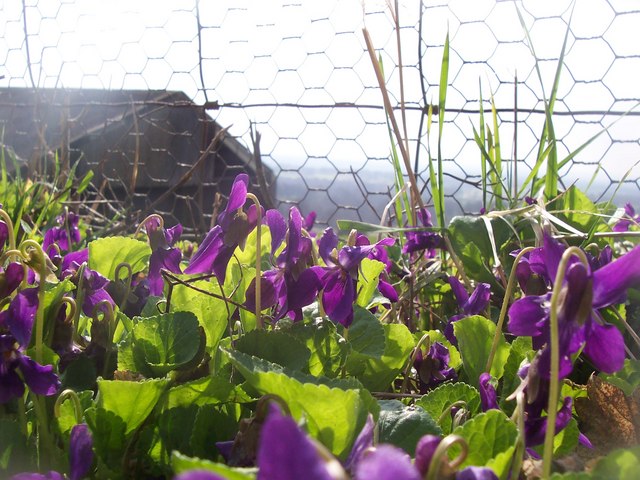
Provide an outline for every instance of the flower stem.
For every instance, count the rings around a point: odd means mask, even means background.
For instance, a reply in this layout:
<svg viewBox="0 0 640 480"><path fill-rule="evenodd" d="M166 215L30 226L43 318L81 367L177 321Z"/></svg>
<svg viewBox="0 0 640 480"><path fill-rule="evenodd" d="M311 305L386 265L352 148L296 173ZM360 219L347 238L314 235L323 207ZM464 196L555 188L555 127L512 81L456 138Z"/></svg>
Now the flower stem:
<svg viewBox="0 0 640 480"><path fill-rule="evenodd" d="M8 213L4 210L0 208L0 220L4 221L7 227L8 233L8 246L9 250L15 250L16 246L16 240L14 230L13 223Z"/></svg>
<svg viewBox="0 0 640 480"><path fill-rule="evenodd" d="M30 266L36 270L39 275L38 290L38 306L36 311L35 330L35 358L36 362L42 364L43 358L44 313L45 280L47 275L47 259L46 255L39 244L35 240L27 239L20 244L20 249L24 257L28 258ZM35 260L35 265L31 264L31 260Z"/></svg>
<svg viewBox="0 0 640 480"><path fill-rule="evenodd" d="M430 338L428 333L425 333L414 348L408 364L407 365L403 373L404 375L404 379L402 384L401 393L406 393L408 386L409 378L409 374L410 370L414 363L417 355L423 345L426 345L427 352L430 347Z"/></svg>
<svg viewBox="0 0 640 480"><path fill-rule="evenodd" d="M555 425L557 413L557 406L560 388L559 373L559 359L560 355L559 348L558 307L560 295L563 285L563 281L569 260L572 255L576 255L585 266L589 269L589 264L585 254L582 250L574 246L570 246L563 254L558 267L553 290L550 302L550 349L551 355L550 364L550 379L547 412L547 423L545 435L543 455L543 471L542 478L549 478L551 473L551 465L553 457L553 448L555 432Z"/></svg>
<svg viewBox="0 0 640 480"><path fill-rule="evenodd" d="M517 435L512 465L511 466L511 472L512 476L519 475L522 465L526 447L525 440L524 408L525 404L525 397L524 392L520 391L516 396L517 402L516 410L514 414L517 416L516 423L518 430L518 437Z"/></svg>
<svg viewBox="0 0 640 480"><path fill-rule="evenodd" d="M468 453L468 446L465 440L461 436L451 434L443 438L438 445L430 462L425 480L436 480L454 472L466 458ZM446 461L448 448L457 443L461 448L461 453L454 459L450 462Z"/></svg>
<svg viewBox="0 0 640 480"><path fill-rule="evenodd" d="M257 197L251 193L247 193L247 199L251 200L256 206L257 219L256 236L256 261L255 276L256 280L255 285L255 307L256 325L257 329L263 329L264 326L261 315L261 241L262 207Z"/></svg>
<svg viewBox="0 0 640 480"><path fill-rule="evenodd" d="M68 399L70 399L72 402L74 410L74 414L75 420L77 424L82 422L83 412L79 398L75 391L71 389L65 389L58 397L54 405L54 413L55 417L59 417L61 413L60 410L62 403Z"/></svg>
<svg viewBox="0 0 640 480"><path fill-rule="evenodd" d="M498 345L509 303L513 290L515 282L517 266L522 256L534 249L534 247L526 247L519 252L514 261L506 288L505 293L492 344L489 356L485 368L485 372L490 373L492 365Z"/></svg>

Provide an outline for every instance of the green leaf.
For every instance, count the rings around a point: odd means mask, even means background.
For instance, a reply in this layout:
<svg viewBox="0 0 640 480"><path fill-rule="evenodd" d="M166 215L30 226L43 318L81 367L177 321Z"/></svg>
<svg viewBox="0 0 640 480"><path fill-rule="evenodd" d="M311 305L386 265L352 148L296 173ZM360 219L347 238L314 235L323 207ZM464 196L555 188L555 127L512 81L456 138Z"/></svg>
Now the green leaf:
<svg viewBox="0 0 640 480"><path fill-rule="evenodd" d="M493 458L488 461L485 466L493 470L497 477L501 480L508 480L510 477L510 473L515 447L516 446L512 446L504 451L498 454Z"/></svg>
<svg viewBox="0 0 640 480"><path fill-rule="evenodd" d="M89 358L83 355L69 363L60 377L62 383L61 387L61 391L65 389L70 388L76 391L88 390L94 387L97 374L95 363Z"/></svg>
<svg viewBox="0 0 640 480"><path fill-rule="evenodd" d="M383 262L366 258L360 263L357 285L357 297L356 304L361 307L367 307L370 301L378 287L379 277L385 267Z"/></svg>
<svg viewBox="0 0 640 480"><path fill-rule="evenodd" d="M51 344L55 327L55 323L57 316L57 312L61 305L61 299L67 293L75 290L75 286L69 279L65 279L62 281L54 284L52 283L45 283L45 290L43 304L44 312L43 317L45 320L44 332L45 343ZM69 310L69 306L67 306L67 313Z"/></svg>
<svg viewBox="0 0 640 480"><path fill-rule="evenodd" d="M555 202L555 206L560 209L562 213L559 217L575 228L584 232L589 232L599 222L603 229L607 227L601 216L597 215L598 210L594 203L581 191L574 184Z"/></svg>
<svg viewBox="0 0 640 480"><path fill-rule="evenodd" d="M625 359L623 368L619 371L613 374L600 374L599 376L605 381L621 389L626 396L631 396L636 389L640 386L640 360Z"/></svg>
<svg viewBox="0 0 640 480"><path fill-rule="evenodd" d="M393 381L400 373L408 360L415 343L412 334L404 324L383 324L386 339L384 352L380 359L369 357L352 351L347 358L346 368L348 372L363 383L365 387L371 391L385 391Z"/></svg>
<svg viewBox="0 0 640 480"><path fill-rule="evenodd" d="M464 370L472 384L477 386L479 377L484 371L491 349L493 338L496 332L496 325L490 320L479 315L467 317L453 323L454 333L458 341L459 350L462 358ZM495 379L500 379L504 371L504 365L511 350L500 331L498 346L492 363L491 374Z"/></svg>
<svg viewBox="0 0 640 480"><path fill-rule="evenodd" d="M428 393L416 401L416 405L422 407L434 420L438 421L444 435L451 433L452 423L451 415L442 415L453 403L461 401L466 403L466 408L473 417L480 409L481 403L479 393L477 389L465 383L459 382L443 384Z"/></svg>
<svg viewBox="0 0 640 480"><path fill-rule="evenodd" d="M207 460L196 458L190 458L176 451L172 452L171 463L174 473L178 474L193 470L203 470L212 472L217 474L228 480L251 480L255 479L257 470L254 468L233 468L221 463L217 463Z"/></svg>
<svg viewBox="0 0 640 480"><path fill-rule="evenodd" d="M144 270L151 252L149 245L145 242L126 237L113 236L92 241L88 244L89 254L89 268L97 271L110 280L116 280L115 274L117 266L121 263L128 263L131 267L133 272L138 272Z"/></svg>
<svg viewBox="0 0 640 480"><path fill-rule="evenodd" d="M554 438L553 456L557 458L571 453L576 447L578 443L580 431L579 431L577 422L573 417L564 429L556 434Z"/></svg>
<svg viewBox="0 0 640 480"><path fill-rule="evenodd" d="M168 409L163 411L158 420L158 428L160 437L163 443L163 447L168 451L172 451L176 450L188 454L192 454L191 447L191 435L195 427L196 418L199 410L198 405L192 405Z"/></svg>
<svg viewBox="0 0 640 480"><path fill-rule="evenodd" d="M28 465L29 453L29 449L26 439L20 430L18 422L3 417L0 421L0 475L4 471L16 469L21 469Z"/></svg>
<svg viewBox="0 0 640 480"><path fill-rule="evenodd" d="M468 447L468 456L460 466L463 467L472 465L483 466L490 460L513 446L518 434L516 425L501 411L493 409L477 415L454 430L453 434L459 435L466 440ZM454 458L460 453L460 449L457 445L449 449L449 458Z"/></svg>
<svg viewBox="0 0 640 480"><path fill-rule="evenodd" d="M385 331L379 320L371 312L364 308L358 306L354 306L354 319L348 330L348 341L353 351L365 356L380 359L384 353L385 347Z"/></svg>
<svg viewBox="0 0 640 480"><path fill-rule="evenodd" d="M224 286L225 294L232 300L238 304L243 304L245 301L245 293L251 282L255 277L255 268L245 267L241 267L236 261L230 262ZM245 331L253 330L256 326L256 321L255 314L242 308L237 310L239 311L241 322ZM230 310L233 312L234 308Z"/></svg>
<svg viewBox="0 0 640 480"><path fill-rule="evenodd" d="M227 330L229 313L224 300L208 295L207 292L221 294L217 282L200 280L189 282L193 288L180 284L174 286L172 290L171 299L171 311L175 312L180 311L186 311L191 312L197 317L198 321L205 331L206 337L206 343L210 352L215 351L220 340ZM231 313L236 308L231 307Z"/></svg>
<svg viewBox="0 0 640 480"><path fill-rule="evenodd" d="M66 398L60 405L60 415L56 417L59 431L64 435L68 434L73 426L77 424L76 419L74 403L70 398ZM80 401L82 412L93 406L93 393L90 389L76 393Z"/></svg>
<svg viewBox="0 0 640 480"><path fill-rule="evenodd" d="M166 389L167 381L163 379L154 379L141 382L123 381L98 380L99 406L121 418L126 426L125 432L127 435L140 426L151 412Z"/></svg>
<svg viewBox="0 0 640 480"><path fill-rule="evenodd" d="M517 389L521 382L521 380L517 373L523 360L527 358L531 360L535 353L532 349L531 337L518 337L513 340L507 360L505 364L503 376L503 382L501 391L500 402L501 409L507 414L511 414L515 407L515 400L507 401L506 399Z"/></svg>
<svg viewBox="0 0 640 480"><path fill-rule="evenodd" d="M109 465L113 468L120 465L126 448L126 440L125 436L126 426L123 420L114 412L99 408L89 408L85 413L86 421L92 433L94 450L104 464Z"/></svg>
<svg viewBox="0 0 640 480"><path fill-rule="evenodd" d="M348 344L337 332L336 325L325 317L312 324L301 322L295 323L287 332L304 342L311 353L308 366L309 373L315 376L325 376L329 378L335 378L340 372L345 362L348 350Z"/></svg>
<svg viewBox="0 0 640 480"><path fill-rule="evenodd" d="M615 450L599 461L594 468L592 472L592 478L601 479L608 479L633 480L637 478L640 470L640 445L628 448Z"/></svg>
<svg viewBox="0 0 640 480"><path fill-rule="evenodd" d="M280 331L253 330L240 337L235 344L236 350L294 370L302 370L306 368L310 359L311 353L302 341L290 334Z"/></svg>
<svg viewBox="0 0 640 480"><path fill-rule="evenodd" d="M231 350L223 350L250 385L261 394L274 394L280 396L288 405L292 415L297 420L306 419L309 433L323 444L337 456L343 459L348 455L353 441L364 425L369 412L364 395L368 393L362 389L337 387L346 383L341 381L330 381L325 384L310 383L322 380L298 372L295 379L292 372L275 364ZM350 382L346 384L354 385Z"/></svg>
<svg viewBox="0 0 640 480"><path fill-rule="evenodd" d="M256 259L257 229L253 229L247 237L244 249L236 248L234 255L242 265L249 265L255 267ZM270 251L271 236L270 231L266 225L263 225L261 229L261 256L269 255Z"/></svg>
<svg viewBox="0 0 640 480"><path fill-rule="evenodd" d="M442 431L431 416L421 406L407 406L397 400L380 400L379 403L381 408L378 422L379 436L379 442L392 444L403 449L410 455L414 455L417 442L424 435L428 434L437 435L441 435Z"/></svg>
<svg viewBox="0 0 640 480"><path fill-rule="evenodd" d="M192 455L202 458L217 459L219 455L217 449L210 448L217 442L226 441L234 438L238 432L238 424L242 416L246 415L243 406L237 403L229 403L220 405L207 405L199 408L191 438L190 444Z"/></svg>
<svg viewBox="0 0 640 480"><path fill-rule="evenodd" d="M228 403L230 402L243 403L251 401L251 400L242 389L230 383L227 379L214 376L210 376L181 384L170 389L168 395L167 408L172 408L180 406L187 406L193 404L200 406L210 404Z"/></svg>
<svg viewBox="0 0 640 480"><path fill-rule="evenodd" d="M194 359L199 350L200 338L198 320L192 312L175 312L144 318L139 317L139 321L135 325L133 329L133 345L134 355L139 355L155 376L163 376L170 371L184 366Z"/></svg>

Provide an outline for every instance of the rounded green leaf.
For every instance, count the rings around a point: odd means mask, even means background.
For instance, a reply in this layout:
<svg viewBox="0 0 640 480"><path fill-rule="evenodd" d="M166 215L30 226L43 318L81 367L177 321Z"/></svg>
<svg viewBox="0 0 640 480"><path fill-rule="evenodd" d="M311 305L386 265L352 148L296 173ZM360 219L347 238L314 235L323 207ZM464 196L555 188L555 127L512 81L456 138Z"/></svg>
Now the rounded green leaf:
<svg viewBox="0 0 640 480"><path fill-rule="evenodd" d="M308 365L311 353L301 340L287 333L279 331L253 330L240 337L235 343L235 349L241 352L296 370L304 370Z"/></svg>
<svg viewBox="0 0 640 480"><path fill-rule="evenodd" d="M481 315L474 315L454 322L454 333L458 341L458 346L463 362L463 368L469 379L470 383L477 386L479 377L484 371L491 349L494 336L496 332L496 324ZM500 331L498 346L492 364L491 375L498 380L502 377L510 348Z"/></svg>
<svg viewBox="0 0 640 480"><path fill-rule="evenodd" d="M110 280L115 280L115 272L119 264L124 263L128 263L131 267L133 272L138 272L144 270L149 256L151 255L151 250L147 243L127 237L122 237L114 236L91 241L88 246L89 252L89 268L97 271Z"/></svg>
<svg viewBox="0 0 640 480"><path fill-rule="evenodd" d="M456 383L446 383L439 386L419 399L415 404L425 409L433 419L437 421L445 434L451 433L452 423L451 415L443 415L444 412L456 402L465 402L465 408L471 415L475 415L480 409L480 398L478 390L471 386L461 382Z"/></svg>
<svg viewBox="0 0 640 480"><path fill-rule="evenodd" d="M137 358L142 359L155 375L163 376L168 372L184 366L198 354L201 338L198 321L194 314L187 312L175 312L140 319L133 329L133 351Z"/></svg>
<svg viewBox="0 0 640 480"><path fill-rule="evenodd" d="M461 466L485 466L487 462L508 449L515 443L518 434L516 425L502 411L494 409L477 415L455 429L452 433L460 436L465 439L468 445L468 455ZM455 458L459 453L459 446L454 446L449 451L450 458Z"/></svg>
<svg viewBox="0 0 640 480"><path fill-rule="evenodd" d="M426 434L441 435L442 431L433 418L420 406L408 406L397 400L382 400L378 402L381 408L378 422L379 434L379 443L390 443L405 450L409 455L413 456L415 452L415 448L419 439Z"/></svg>

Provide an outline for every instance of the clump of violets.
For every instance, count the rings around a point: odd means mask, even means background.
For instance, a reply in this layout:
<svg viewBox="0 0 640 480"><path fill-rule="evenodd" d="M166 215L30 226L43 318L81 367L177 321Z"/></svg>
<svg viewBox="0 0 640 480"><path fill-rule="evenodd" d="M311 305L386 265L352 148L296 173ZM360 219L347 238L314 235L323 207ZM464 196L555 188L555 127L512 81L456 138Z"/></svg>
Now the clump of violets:
<svg viewBox="0 0 640 480"><path fill-rule="evenodd" d="M249 233L256 227L258 220L258 212L254 203L244 212L243 207L246 202L249 183L249 177L245 174L239 174L234 181L225 210L218 216L217 225L209 231L190 260L189 264L183 272L189 274L203 273L207 274L213 273L221 284L224 284L228 264L236 248L243 248Z"/></svg>
<svg viewBox="0 0 640 480"><path fill-rule="evenodd" d="M60 252L69 252L74 250L76 246L80 244L81 240L81 234L78 226L80 218L75 212L66 211L55 219L58 225L49 229L45 232L42 247L45 252L49 252L52 245L56 245Z"/></svg>
<svg viewBox="0 0 640 480"><path fill-rule="evenodd" d="M428 353L425 356L420 348L416 351L413 365L418 375L420 392L425 393L430 390L447 381L453 381L457 379L457 375L455 369L449 366L450 356L449 351L446 346L439 342L435 342L430 345Z"/></svg>
<svg viewBox="0 0 640 480"><path fill-rule="evenodd" d="M564 378L573 370L571 356L580 351L599 370L606 373L612 373L621 369L625 358L624 341L621 333L615 326L605 322L598 310L620 303L625 300L627 288L640 286L640 247L636 247L628 253L596 269L584 264L576 258L569 259L561 287L558 315L560 357L559 378ZM550 372L549 332L551 291L540 295L527 295L514 302L509 309L508 329L514 335L532 337L533 347L540 350L540 375L548 380ZM541 264L536 268L547 282L554 282L562 256L566 247L545 233L543 247L536 254L543 261L544 271Z"/></svg>
<svg viewBox="0 0 640 480"><path fill-rule="evenodd" d="M544 443L548 423L547 419L546 410L548 406L549 380L541 376L539 371L540 353L530 363L526 363L518 370L518 375L522 381L518 391L523 391L525 396L524 409L525 443L530 455L538 457L536 452L531 448ZM554 433L556 434L564 429L569 423L572 417L572 398L568 396L563 398L562 403L556 414ZM580 443L588 447L592 447L587 437L580 433L579 438Z"/></svg>
<svg viewBox="0 0 640 480"><path fill-rule="evenodd" d="M457 340L454 334L453 323L463 318L482 313L487 307L489 303L491 295L490 286L488 283L479 283L470 296L467 291L459 280L455 277L449 275L448 280L457 302L459 309L462 313L450 317L448 322L443 332L445 336L452 344L457 346Z"/></svg>
<svg viewBox="0 0 640 480"><path fill-rule="evenodd" d="M38 288L25 288L18 292L11 301L8 308L0 313L0 403L6 403L15 398L21 398L25 390L25 384L34 393L47 396L54 395L60 387L60 382L51 365L41 365L26 355L25 351L29 344L38 307Z"/></svg>
<svg viewBox="0 0 640 480"><path fill-rule="evenodd" d="M405 233L406 241L402 249L403 253L412 254L419 252L423 252L428 257L434 257L437 249L443 247L443 239L439 234L429 231L410 231ZM423 227L433 227L430 212L426 209L419 209L417 213L417 217Z"/></svg>
<svg viewBox="0 0 640 480"><path fill-rule="evenodd" d="M273 318L276 321L288 315L295 321L302 320L302 308L312 303L315 299L318 291L321 287L321 283L316 272L308 268L313 264L312 255L313 244L311 239L302 235L303 221L301 214L296 207L292 207L289 212L288 226L280 213L274 209L266 212L266 222L270 229L272 242L271 249L273 268L264 272L261 277L260 282L262 295L261 304L263 308L274 307ZM255 296L256 280L254 277L246 293L246 307L255 310ZM276 257L275 255L286 237L286 246Z"/></svg>
<svg viewBox="0 0 640 480"><path fill-rule="evenodd" d="M148 278L149 293L152 295L162 295L164 283L161 274L161 268L173 273L182 273L180 263L182 259L182 251L178 248L173 246L179 239L183 229L181 223L167 229L164 228L160 217L156 215L152 215L145 220L144 225L149 239L149 243L152 251L149 261Z"/></svg>
<svg viewBox="0 0 640 480"><path fill-rule="evenodd" d="M328 317L333 321L348 327L353 320L353 305L357 297L356 285L357 283L358 269L362 260L368 257L373 250L380 247L393 245L395 240L391 238L385 238L372 245L359 245L355 242L351 245L347 244L337 251L338 237L329 226L318 241L318 250L326 266L311 267L318 276L322 290L322 305Z"/></svg>

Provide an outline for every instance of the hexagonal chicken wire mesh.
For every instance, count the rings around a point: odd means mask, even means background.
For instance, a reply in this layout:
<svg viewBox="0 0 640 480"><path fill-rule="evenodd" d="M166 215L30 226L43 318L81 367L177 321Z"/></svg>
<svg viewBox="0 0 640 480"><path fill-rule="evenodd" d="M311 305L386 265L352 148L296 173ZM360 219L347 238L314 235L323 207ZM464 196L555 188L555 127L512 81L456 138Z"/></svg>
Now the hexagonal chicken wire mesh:
<svg viewBox="0 0 640 480"><path fill-rule="evenodd" d="M11 89L23 87L183 92L198 112L200 122L212 121L238 140L235 151L245 150L239 161L228 165L221 154L214 160L222 167L199 182L213 187L200 195L200 207L188 211L209 218L214 191L223 190L215 176L251 166L252 124L260 134L261 159L270 174L267 183L276 206L283 210L295 203L304 212L316 210L320 224L333 224L343 218L376 222L393 193L393 171L390 159L391 142L380 93L361 30L367 27L382 63L393 106L404 104L411 157L425 201L429 201L428 148L435 149L434 136L427 138L424 122L426 105L437 101L444 41L448 32L451 46L449 81L442 150L447 213L479 211L482 202L480 157L471 126L478 127L481 92L485 109L491 109L487 99L493 94L499 117L503 161L510 166L512 184L523 179L532 169L544 120L544 98L548 98L567 29L567 48L555 105L554 127L561 159L598 133L603 132L560 170L564 185L575 183L596 200L614 196L617 204L637 198L640 179L636 164L640 159L640 112L633 109L640 100L640 11L635 3L616 0L541 1L457 0L407 0L399 3L399 36L386 2L353 0L123 1L100 2L93 0L57 1L5 0L0 14L2 85ZM166 142L149 145L149 151L164 151L168 159L187 171L209 144L198 137L196 149L183 150L180 159ZM175 201L163 204L164 212L181 221L178 204L188 202L195 193L173 191ZM198 130L167 123L164 134L184 140ZM519 7L538 60L539 73L517 13ZM136 154L119 152L132 169ZM139 127L122 131L122 135L141 136ZM400 39L403 69L399 69L397 39ZM166 189L181 176L168 175Z"/></svg>

